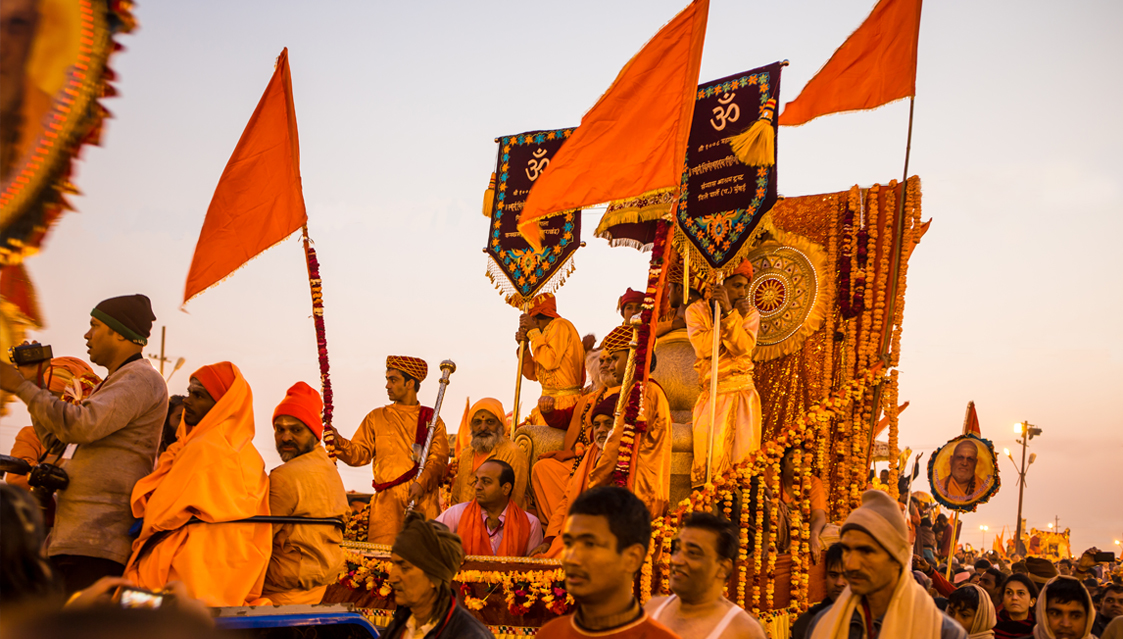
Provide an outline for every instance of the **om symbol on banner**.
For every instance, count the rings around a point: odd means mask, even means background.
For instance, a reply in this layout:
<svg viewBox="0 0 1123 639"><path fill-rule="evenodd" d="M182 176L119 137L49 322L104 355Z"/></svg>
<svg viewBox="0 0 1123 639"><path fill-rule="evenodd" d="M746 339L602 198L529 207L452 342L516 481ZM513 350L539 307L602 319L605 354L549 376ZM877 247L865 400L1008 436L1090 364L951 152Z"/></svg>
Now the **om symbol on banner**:
<svg viewBox="0 0 1123 639"><path fill-rule="evenodd" d="M710 119L711 126L717 131L722 131L728 123L735 122L739 119L740 111L736 103L729 104L735 99L735 93L725 93L718 99L719 105L712 110L715 117Z"/></svg>
<svg viewBox="0 0 1123 639"><path fill-rule="evenodd" d="M533 153L533 157L529 161L525 170L528 178L533 182L540 176L550 162L549 158L545 158L547 152L544 148L539 148Z"/></svg>

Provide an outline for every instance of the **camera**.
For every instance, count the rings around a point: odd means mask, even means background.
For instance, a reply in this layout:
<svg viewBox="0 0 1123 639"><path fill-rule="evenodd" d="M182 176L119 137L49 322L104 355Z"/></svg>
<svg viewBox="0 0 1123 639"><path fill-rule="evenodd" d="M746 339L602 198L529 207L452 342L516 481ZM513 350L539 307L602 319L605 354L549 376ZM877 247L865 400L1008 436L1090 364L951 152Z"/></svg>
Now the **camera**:
<svg viewBox="0 0 1123 639"><path fill-rule="evenodd" d="M64 490L68 487L69 481L68 475L64 469L59 466L48 463L40 463L32 469L28 479L28 483L31 487L43 489L47 494L51 494L59 490Z"/></svg>
<svg viewBox="0 0 1123 639"><path fill-rule="evenodd" d="M21 366L34 364L52 359L53 357L52 347L49 345L42 345L37 344L27 344L19 346L15 346L9 349L9 357L11 362L17 366Z"/></svg>
<svg viewBox="0 0 1123 639"><path fill-rule="evenodd" d="M129 609L134 609L138 608L147 609L159 609L166 602L172 599L173 595L165 592L156 592L130 587L122 587L117 596L117 601L122 608Z"/></svg>

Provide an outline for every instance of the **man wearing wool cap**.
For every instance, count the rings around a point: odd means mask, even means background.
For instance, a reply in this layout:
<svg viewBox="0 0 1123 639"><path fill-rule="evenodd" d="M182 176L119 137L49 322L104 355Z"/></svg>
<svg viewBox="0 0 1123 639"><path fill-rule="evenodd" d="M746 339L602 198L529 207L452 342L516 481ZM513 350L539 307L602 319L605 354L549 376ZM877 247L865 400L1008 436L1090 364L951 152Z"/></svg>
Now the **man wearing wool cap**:
<svg viewBox="0 0 1123 639"><path fill-rule="evenodd" d="M269 477L269 506L271 515L341 520L349 510L346 492L337 470L320 442L323 430L322 415L323 404L319 393L304 382L296 382L273 412L273 423L276 448L284 463L271 471ZM342 529L333 524L273 524L273 546L262 594L276 604L319 604L328 585L334 582L344 565L341 543L343 539Z"/></svg>
<svg viewBox="0 0 1123 639"><path fill-rule="evenodd" d="M130 528L133 521L129 498L137 481L152 471L167 410L168 396L166 382L141 355L155 318L148 298L140 294L105 299L91 311L90 328L85 335L90 361L108 370L103 381L82 403L69 403L24 378L12 365L0 362L0 389L16 394L27 406L37 437L48 448L56 442L79 445L65 467L71 483L59 492L56 519L48 552L55 572L60 575L68 592L84 589L102 576L121 576L131 552Z"/></svg>
<svg viewBox="0 0 1123 639"><path fill-rule="evenodd" d="M885 492L870 490L862 494L862 505L851 512L842 528L843 568L848 585L831 606L818 615L810 625L807 636L813 639L867 639L908 637L912 639L966 639L967 635L961 626L937 608L931 596L911 576L912 555L906 522L895 501Z"/></svg>
<svg viewBox="0 0 1123 639"><path fill-rule="evenodd" d="M414 510L406 515L402 530L393 542L387 581L392 589L397 606L392 619L382 636L388 639L411 639L420 637L481 639L493 637L492 633L457 602L450 584L463 562L464 552L460 537L438 522L429 520Z"/></svg>

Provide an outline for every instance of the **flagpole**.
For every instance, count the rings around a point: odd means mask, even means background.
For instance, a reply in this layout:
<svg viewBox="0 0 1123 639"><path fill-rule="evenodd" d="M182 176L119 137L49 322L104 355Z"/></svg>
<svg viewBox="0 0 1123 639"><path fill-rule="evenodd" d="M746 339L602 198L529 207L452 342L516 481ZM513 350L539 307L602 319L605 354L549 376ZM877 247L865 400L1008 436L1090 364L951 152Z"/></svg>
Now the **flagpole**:
<svg viewBox="0 0 1123 639"><path fill-rule="evenodd" d="M886 320L883 324L884 328L880 348L881 358L887 367L890 363L891 356L889 352L893 330L893 318L895 317L900 264L902 256L903 232L905 202L907 191L908 169L911 150L911 140L913 128L915 96L910 96L909 120L904 163L903 177L899 186L900 192L894 228L894 239L893 258L891 263L888 302Z"/></svg>
<svg viewBox="0 0 1123 639"><path fill-rule="evenodd" d="M717 400L720 343L721 315L719 303L715 296L713 300L714 310L712 326L713 334L711 349L711 372L709 405L710 403L710 428L707 455L707 467L706 481L707 485L712 481L713 469L713 449L715 441ZM714 287L722 286L722 277L719 272Z"/></svg>
<svg viewBox="0 0 1123 639"><path fill-rule="evenodd" d="M525 354L528 348L528 340L524 333L524 337L519 342L518 368L516 378L514 401L510 431L510 438L513 442L516 428L518 427L518 422L520 410L520 399L523 374L523 369L525 358ZM529 304L524 304L521 308L522 313L526 314L529 309Z"/></svg>
<svg viewBox="0 0 1123 639"><path fill-rule="evenodd" d="M329 363L327 353L326 334L323 317L323 300L322 285L318 260L305 223L302 227L302 236L310 285L313 311L313 318L316 336L323 405L322 420L323 427L322 440L330 459L334 462L336 456L334 446L334 431L332 426L333 396L329 372Z"/></svg>

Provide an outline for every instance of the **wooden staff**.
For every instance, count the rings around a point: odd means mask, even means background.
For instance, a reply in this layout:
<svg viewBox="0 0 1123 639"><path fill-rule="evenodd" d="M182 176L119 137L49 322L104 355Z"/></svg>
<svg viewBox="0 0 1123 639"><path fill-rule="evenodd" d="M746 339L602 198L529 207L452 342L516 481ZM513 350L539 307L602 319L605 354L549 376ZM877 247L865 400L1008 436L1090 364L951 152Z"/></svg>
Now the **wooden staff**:
<svg viewBox="0 0 1123 639"><path fill-rule="evenodd" d="M720 305L717 300L713 298L714 310L712 327L713 331L711 358L710 409L710 416L711 420L707 456L707 471L706 484L711 482L713 471L713 452L717 422L716 418L720 338L720 326L721 320ZM719 272L713 290L722 285L722 277Z"/></svg>
<svg viewBox="0 0 1123 639"><path fill-rule="evenodd" d="M519 420L521 387L523 375L523 370L525 354L528 348L528 342L525 332L523 337L519 342L519 346L518 367L516 375L516 379L513 411L509 437L513 441ZM526 314L529 309L529 304L524 304L521 308L522 313Z"/></svg>
<svg viewBox="0 0 1123 639"><path fill-rule="evenodd" d="M947 557L947 565L945 577L950 583L952 577L952 559L954 555L957 544L958 532L958 517L959 511L956 509L951 528L951 532L952 538Z"/></svg>
<svg viewBox="0 0 1123 639"><path fill-rule="evenodd" d="M629 344L629 353L625 372L618 397L615 412L613 425L604 441L609 441L617 428L622 426L624 413L630 388L635 380L636 360L636 353L638 346L638 328L633 326L632 338Z"/></svg>
<svg viewBox="0 0 1123 639"><path fill-rule="evenodd" d="M415 478L420 478L425 468L431 446L444 397L451 375L456 369L455 363L450 360L443 360L439 366L442 372L442 377L437 381L440 385L434 407L425 443L421 453ZM406 512L413 510L415 505L415 500L411 499L407 507Z"/></svg>

